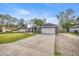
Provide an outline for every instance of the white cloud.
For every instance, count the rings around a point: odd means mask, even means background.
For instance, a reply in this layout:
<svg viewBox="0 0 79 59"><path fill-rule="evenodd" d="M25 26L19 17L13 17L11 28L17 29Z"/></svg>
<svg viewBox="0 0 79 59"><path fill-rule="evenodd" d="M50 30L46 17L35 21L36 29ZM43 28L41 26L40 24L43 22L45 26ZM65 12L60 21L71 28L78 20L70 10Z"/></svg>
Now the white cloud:
<svg viewBox="0 0 79 59"><path fill-rule="evenodd" d="M58 21L56 17L47 17L47 22L49 23L58 24Z"/></svg>
<svg viewBox="0 0 79 59"><path fill-rule="evenodd" d="M24 14L26 15L30 14L30 11L29 11L22 9L18 9L15 11L19 14L23 14L22 15Z"/></svg>

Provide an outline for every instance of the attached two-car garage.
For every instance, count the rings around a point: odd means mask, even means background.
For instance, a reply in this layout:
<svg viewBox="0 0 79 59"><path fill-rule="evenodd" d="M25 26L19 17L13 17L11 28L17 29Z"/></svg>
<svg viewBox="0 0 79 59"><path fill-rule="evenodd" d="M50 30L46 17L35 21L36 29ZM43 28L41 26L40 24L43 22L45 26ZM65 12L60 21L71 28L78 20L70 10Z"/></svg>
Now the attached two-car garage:
<svg viewBox="0 0 79 59"><path fill-rule="evenodd" d="M42 28L41 31L41 33L46 34L55 34L55 28Z"/></svg>
<svg viewBox="0 0 79 59"><path fill-rule="evenodd" d="M48 24L43 25L41 28L41 33L44 34L57 34L57 27L58 29L57 25L48 23Z"/></svg>

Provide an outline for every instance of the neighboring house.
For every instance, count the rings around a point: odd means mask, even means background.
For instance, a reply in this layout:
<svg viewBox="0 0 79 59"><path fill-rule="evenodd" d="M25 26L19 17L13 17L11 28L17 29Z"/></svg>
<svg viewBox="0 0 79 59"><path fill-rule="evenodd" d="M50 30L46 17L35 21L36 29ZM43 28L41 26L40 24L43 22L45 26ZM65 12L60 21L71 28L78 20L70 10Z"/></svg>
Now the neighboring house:
<svg viewBox="0 0 79 59"><path fill-rule="evenodd" d="M54 24L48 23L46 25L45 23L42 27L41 25L41 33L44 34L57 34L58 32L57 28L58 30L58 26Z"/></svg>
<svg viewBox="0 0 79 59"><path fill-rule="evenodd" d="M11 29L10 28L2 27L2 32L11 32Z"/></svg>
<svg viewBox="0 0 79 59"><path fill-rule="evenodd" d="M74 25L76 26L72 26L69 30L71 32L79 32L79 25Z"/></svg>
<svg viewBox="0 0 79 59"><path fill-rule="evenodd" d="M26 32L26 30L24 29L21 29L17 30L17 32Z"/></svg>

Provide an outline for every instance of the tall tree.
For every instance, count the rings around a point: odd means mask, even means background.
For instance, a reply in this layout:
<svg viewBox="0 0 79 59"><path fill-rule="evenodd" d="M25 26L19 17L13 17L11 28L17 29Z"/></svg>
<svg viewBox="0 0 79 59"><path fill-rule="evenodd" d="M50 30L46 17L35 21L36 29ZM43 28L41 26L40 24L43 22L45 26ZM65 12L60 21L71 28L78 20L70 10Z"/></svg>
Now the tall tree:
<svg viewBox="0 0 79 59"><path fill-rule="evenodd" d="M78 24L79 26L79 15L76 19L75 24Z"/></svg>
<svg viewBox="0 0 79 59"><path fill-rule="evenodd" d="M68 30L66 31L69 31L69 29L73 24L74 19L75 21L75 16L73 15L74 13L75 12L71 9L67 9L66 11L62 11L57 15L56 16L59 21L59 25L63 28Z"/></svg>
<svg viewBox="0 0 79 59"><path fill-rule="evenodd" d="M0 14L0 19L2 28L2 32L5 32L5 28L7 20L10 20L11 16L6 14Z"/></svg>
<svg viewBox="0 0 79 59"><path fill-rule="evenodd" d="M7 27L11 25L9 24L13 21L12 20L13 17L9 15L5 14L4 17L5 15L5 26Z"/></svg>
<svg viewBox="0 0 79 59"><path fill-rule="evenodd" d="M46 19L44 17L43 19L33 18L32 20L31 18L32 27L33 25L32 31L35 32L37 31L37 25L38 27L41 26L46 23Z"/></svg>
<svg viewBox="0 0 79 59"><path fill-rule="evenodd" d="M32 23L38 25L36 26L41 26L46 23L46 19L44 18L42 19L35 18L31 19L31 21Z"/></svg>
<svg viewBox="0 0 79 59"><path fill-rule="evenodd" d="M28 23L26 19L25 24L25 28L29 27L28 26Z"/></svg>
<svg viewBox="0 0 79 59"><path fill-rule="evenodd" d="M19 18L18 24L19 28L24 28L25 26L25 21L22 17L20 20Z"/></svg>
<svg viewBox="0 0 79 59"><path fill-rule="evenodd" d="M13 31L17 30L18 24L18 19L14 17L12 17L11 22L10 20L9 26L12 30Z"/></svg>
<svg viewBox="0 0 79 59"><path fill-rule="evenodd" d="M2 28L2 32L5 32L5 27L11 27L11 29L14 27L15 23L15 21L18 19L7 14L0 14L0 24Z"/></svg>

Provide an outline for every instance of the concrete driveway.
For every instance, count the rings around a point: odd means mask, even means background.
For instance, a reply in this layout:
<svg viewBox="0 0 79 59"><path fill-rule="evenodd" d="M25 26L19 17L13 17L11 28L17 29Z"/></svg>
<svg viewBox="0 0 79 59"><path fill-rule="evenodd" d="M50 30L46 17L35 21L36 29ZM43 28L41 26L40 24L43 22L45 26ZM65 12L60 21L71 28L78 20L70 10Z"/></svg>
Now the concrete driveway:
<svg viewBox="0 0 79 59"><path fill-rule="evenodd" d="M50 56L54 55L54 47L55 41L54 43L55 39L55 35L46 35L42 34L38 34L29 38L26 38L22 40L17 41L12 43L4 44L0 44L0 55L5 56Z"/></svg>

